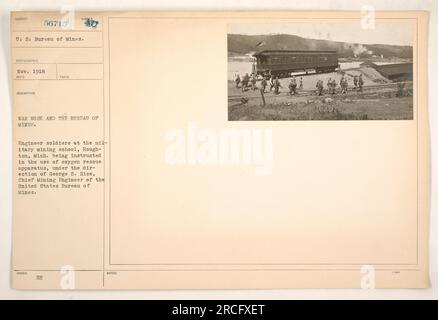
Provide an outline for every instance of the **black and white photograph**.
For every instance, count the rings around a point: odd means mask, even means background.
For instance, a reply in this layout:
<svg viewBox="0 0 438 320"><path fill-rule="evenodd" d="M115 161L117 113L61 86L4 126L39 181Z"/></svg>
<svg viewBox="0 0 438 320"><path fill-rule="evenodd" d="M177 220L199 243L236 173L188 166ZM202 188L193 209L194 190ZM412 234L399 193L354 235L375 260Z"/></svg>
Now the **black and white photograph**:
<svg viewBox="0 0 438 320"><path fill-rule="evenodd" d="M229 24L228 32L228 121L317 120L413 120L414 72L413 64L414 26L410 21L374 21L368 25L359 19L332 23L324 22L319 23L239 24Z"/></svg>

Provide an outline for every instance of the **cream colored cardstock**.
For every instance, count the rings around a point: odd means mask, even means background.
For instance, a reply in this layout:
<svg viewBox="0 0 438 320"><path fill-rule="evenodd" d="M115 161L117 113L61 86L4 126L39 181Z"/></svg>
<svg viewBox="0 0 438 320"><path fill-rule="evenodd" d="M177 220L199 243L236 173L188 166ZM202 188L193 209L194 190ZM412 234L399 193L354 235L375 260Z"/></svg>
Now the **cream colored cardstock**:
<svg viewBox="0 0 438 320"><path fill-rule="evenodd" d="M411 120L248 121L228 121L229 91L227 37L230 26L262 24L291 25L345 24L345 33L351 32L348 26L361 23L364 14L357 12L12 12L11 19L14 150L13 240L12 286L19 289L221 289L304 288L424 288L429 286L428 263L428 203L427 36L427 12L375 12L376 24L406 23L413 31L413 114Z"/></svg>

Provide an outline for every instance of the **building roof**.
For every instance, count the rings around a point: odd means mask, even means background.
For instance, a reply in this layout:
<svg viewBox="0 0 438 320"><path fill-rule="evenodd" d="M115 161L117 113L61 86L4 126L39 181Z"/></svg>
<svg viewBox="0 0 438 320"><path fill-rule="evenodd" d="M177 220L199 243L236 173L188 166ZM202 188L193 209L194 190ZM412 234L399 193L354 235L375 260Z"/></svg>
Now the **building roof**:
<svg viewBox="0 0 438 320"><path fill-rule="evenodd" d="M253 54L254 57L261 56L270 56L275 55L294 54L301 53L308 54L319 54L323 53L328 54L336 54L337 52L338 51L322 50L264 50L263 51L255 52L257 53Z"/></svg>
<svg viewBox="0 0 438 320"><path fill-rule="evenodd" d="M369 60L363 62L359 65L362 66L367 66L375 68L378 66L375 62L371 61L367 61Z"/></svg>
<svg viewBox="0 0 438 320"><path fill-rule="evenodd" d="M379 65L374 68L384 76L387 77L404 74L412 74L413 72L413 64L411 63L399 63L395 64L391 64Z"/></svg>

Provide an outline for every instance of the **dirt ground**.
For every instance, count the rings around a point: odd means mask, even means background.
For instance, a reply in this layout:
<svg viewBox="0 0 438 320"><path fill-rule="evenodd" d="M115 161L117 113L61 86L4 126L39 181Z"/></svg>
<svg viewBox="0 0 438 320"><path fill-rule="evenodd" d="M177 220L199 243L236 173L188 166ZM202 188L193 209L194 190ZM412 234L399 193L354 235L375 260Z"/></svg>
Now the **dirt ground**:
<svg viewBox="0 0 438 320"><path fill-rule="evenodd" d="M269 84L264 95L265 101L265 106L259 88L261 82L257 82L257 90L249 89L243 92L241 88L236 88L233 81L228 81L228 119L237 121L290 120L392 120L413 119L412 83L406 84L402 92L396 83L391 83L372 68L359 68L345 71L349 86L348 94L341 94L339 84L337 88L337 93L333 95L328 95L326 83L329 78L335 78L338 84L341 77L340 73L315 74L303 76L303 89L298 91L298 95L290 96L288 87L289 79L279 79L282 86L278 95L269 91ZM363 93L353 89L353 75L363 73L364 83ZM324 95L319 97L316 93L316 83L319 79L324 81ZM300 76L296 76L297 81L299 85Z"/></svg>
<svg viewBox="0 0 438 320"><path fill-rule="evenodd" d="M283 102L275 104L259 105L237 105L229 107L229 120L246 121L281 120L398 120L413 119L413 110L412 97L402 97L379 99L352 99L337 97L331 101L326 103L321 99L308 100L299 102Z"/></svg>

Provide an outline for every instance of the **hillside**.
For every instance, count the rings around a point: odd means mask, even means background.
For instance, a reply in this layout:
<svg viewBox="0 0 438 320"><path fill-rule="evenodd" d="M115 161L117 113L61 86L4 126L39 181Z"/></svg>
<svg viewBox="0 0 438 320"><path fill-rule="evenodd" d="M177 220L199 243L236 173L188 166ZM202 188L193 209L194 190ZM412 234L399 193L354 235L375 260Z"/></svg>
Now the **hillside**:
<svg viewBox="0 0 438 320"><path fill-rule="evenodd" d="M413 52L411 46L384 45L382 44L355 44L325 40L320 40L303 38L295 35L284 34L270 35L248 35L228 34L228 56L243 55L262 50L336 50L341 58L368 57L375 55L379 57L382 55L386 58L392 57L405 58L412 58ZM258 43L265 43L262 46L256 47Z"/></svg>

